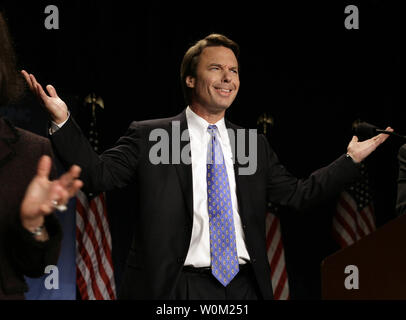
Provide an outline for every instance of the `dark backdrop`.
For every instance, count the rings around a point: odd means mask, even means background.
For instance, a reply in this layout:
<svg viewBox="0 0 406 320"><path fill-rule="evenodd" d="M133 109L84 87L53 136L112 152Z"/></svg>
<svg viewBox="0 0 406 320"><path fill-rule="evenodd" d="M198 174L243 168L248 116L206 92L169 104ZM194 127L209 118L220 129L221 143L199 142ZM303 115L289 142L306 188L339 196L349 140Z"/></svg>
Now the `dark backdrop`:
<svg viewBox="0 0 406 320"><path fill-rule="evenodd" d="M288 169L297 176L305 176L344 153L351 138L351 124L358 117L382 127L391 126L400 133L406 134L404 99L403 95L405 62L401 44L405 30L401 7L394 2L372 0L361 4L354 1L329 3L312 1L248 2L198 2L184 6L175 3L112 1L52 1L60 10L60 30L46 30L44 26L46 1L8 1L3 4L18 55L19 67L34 73L42 84L52 83L63 98L67 100L74 114L84 113L83 97L94 91L104 99L105 109L100 116L103 148L111 146L126 129L131 121L171 116L181 112L185 107L180 86L179 69L183 54L191 44L212 32L223 33L241 45L241 86L239 95L227 114L229 119L239 125L255 128L258 116L266 110L274 119L270 143ZM318 298L320 294L319 272L321 259L338 249L331 239L332 204L316 208L306 215L287 213L282 220L288 267L293 298ZM396 154L402 142L392 137L369 158L374 180L377 225L381 226L395 216L397 165ZM134 212L131 207L131 190L125 189L108 194L117 278L119 282L131 236L131 225ZM21 125L44 134L47 125L45 114L28 93L18 112L22 116ZM344 7L349 4L357 4L360 11L360 30L344 29Z"/></svg>

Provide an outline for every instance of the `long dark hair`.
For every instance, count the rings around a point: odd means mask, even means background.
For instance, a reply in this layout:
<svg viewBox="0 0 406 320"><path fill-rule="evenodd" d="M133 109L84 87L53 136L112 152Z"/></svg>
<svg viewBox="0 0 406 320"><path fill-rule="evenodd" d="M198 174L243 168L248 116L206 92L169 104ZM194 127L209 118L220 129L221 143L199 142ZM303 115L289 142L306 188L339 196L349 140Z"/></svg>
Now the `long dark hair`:
<svg viewBox="0 0 406 320"><path fill-rule="evenodd" d="M0 106L8 104L17 100L21 95L24 89L24 83L22 78L16 68L16 57L11 37L10 36L7 25L6 20L2 12L0 12Z"/></svg>

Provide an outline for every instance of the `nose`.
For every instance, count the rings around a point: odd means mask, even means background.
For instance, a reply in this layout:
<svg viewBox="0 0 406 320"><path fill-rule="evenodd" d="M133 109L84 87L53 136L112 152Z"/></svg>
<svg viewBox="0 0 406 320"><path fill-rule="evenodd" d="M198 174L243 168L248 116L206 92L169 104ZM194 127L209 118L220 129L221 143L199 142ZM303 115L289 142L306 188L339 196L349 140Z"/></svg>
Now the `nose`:
<svg viewBox="0 0 406 320"><path fill-rule="evenodd" d="M229 70L225 70L223 73L223 82L228 83L230 83L232 79L231 76L231 71Z"/></svg>

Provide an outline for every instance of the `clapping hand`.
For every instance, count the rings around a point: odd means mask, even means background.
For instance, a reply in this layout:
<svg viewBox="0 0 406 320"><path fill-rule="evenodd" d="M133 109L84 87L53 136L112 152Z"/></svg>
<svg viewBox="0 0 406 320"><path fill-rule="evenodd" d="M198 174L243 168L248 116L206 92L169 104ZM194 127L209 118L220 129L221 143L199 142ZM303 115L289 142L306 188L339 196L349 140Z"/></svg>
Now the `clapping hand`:
<svg viewBox="0 0 406 320"><path fill-rule="evenodd" d="M70 170L61 176L57 180L49 181L49 174L51 170L51 158L48 156L42 156L38 164L37 173L29 185L26 191L21 207L20 213L21 221L24 227L31 231L38 227L43 225L44 220L44 216L49 214L59 207L66 205L70 198L75 195L78 190L82 187L83 183L77 179L79 177L81 169L75 165L70 168Z"/></svg>

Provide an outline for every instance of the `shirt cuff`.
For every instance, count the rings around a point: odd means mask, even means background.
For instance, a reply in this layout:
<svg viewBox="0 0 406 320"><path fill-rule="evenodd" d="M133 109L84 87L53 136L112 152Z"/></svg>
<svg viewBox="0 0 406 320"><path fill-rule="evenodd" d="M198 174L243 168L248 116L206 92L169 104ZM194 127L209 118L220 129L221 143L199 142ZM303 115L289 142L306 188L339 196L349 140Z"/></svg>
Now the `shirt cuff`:
<svg viewBox="0 0 406 320"><path fill-rule="evenodd" d="M70 116L70 112L68 110L68 118L63 122L59 124L57 124L53 121L51 121L51 125L49 129L49 135L52 135L61 128L62 128L65 123L69 120Z"/></svg>
<svg viewBox="0 0 406 320"><path fill-rule="evenodd" d="M351 157L352 156L347 153L346 156L346 158L351 159L354 164L356 165L360 165L361 164L357 162Z"/></svg>

